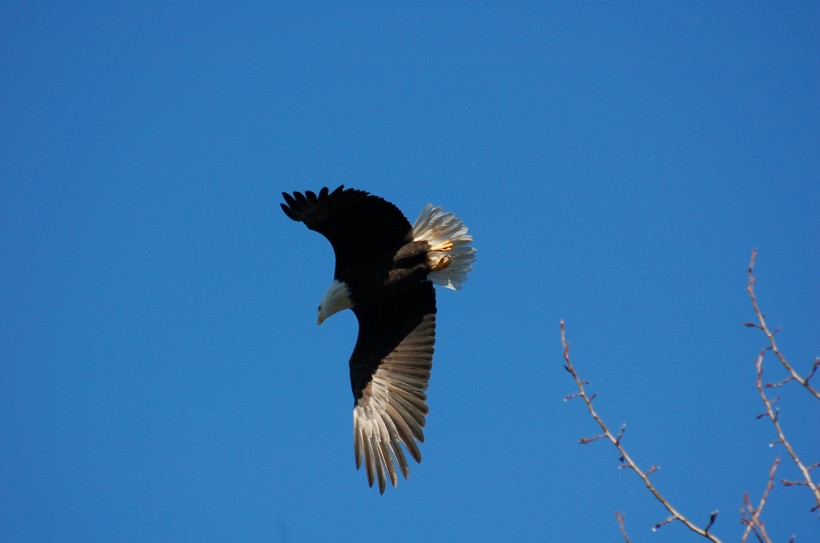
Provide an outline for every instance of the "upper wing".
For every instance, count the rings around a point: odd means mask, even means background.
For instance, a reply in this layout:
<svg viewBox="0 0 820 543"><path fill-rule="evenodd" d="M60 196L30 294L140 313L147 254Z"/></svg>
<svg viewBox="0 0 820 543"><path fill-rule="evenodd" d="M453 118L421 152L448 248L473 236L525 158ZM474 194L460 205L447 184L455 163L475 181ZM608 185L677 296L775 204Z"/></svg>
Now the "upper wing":
<svg viewBox="0 0 820 543"><path fill-rule="evenodd" d="M304 222L307 227L324 235L331 243L336 254L338 266L339 260L354 262L362 255L371 255L401 243L411 230L411 224L396 206L364 191L339 187L330 193L327 187L321 189L318 195L308 190L304 194L295 191L293 195L282 193L286 203L280 205L288 217L295 221Z"/></svg>
<svg viewBox="0 0 820 543"><path fill-rule="evenodd" d="M364 459L369 484L373 486L374 474L378 478L380 492L384 493L387 473L393 486L398 485L394 457L405 478L409 478L409 468L401 443L418 463L422 460L416 441L424 442L423 429L427 412L426 395L432 364L435 336L435 291L432 283L424 281L377 308L354 309L359 321L359 335L350 362L351 382L355 400L353 416L354 430L354 448L357 470Z"/></svg>

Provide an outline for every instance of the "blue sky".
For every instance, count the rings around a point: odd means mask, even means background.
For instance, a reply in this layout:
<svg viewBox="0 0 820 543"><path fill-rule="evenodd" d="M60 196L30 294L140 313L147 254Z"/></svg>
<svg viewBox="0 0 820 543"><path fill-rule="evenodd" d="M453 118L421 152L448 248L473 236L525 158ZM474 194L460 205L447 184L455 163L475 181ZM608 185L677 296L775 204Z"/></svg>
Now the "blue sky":
<svg viewBox="0 0 820 543"><path fill-rule="evenodd" d="M745 491L758 500L774 456L784 456L779 476L799 477L760 413L753 362L765 338L741 324L754 318L744 288L750 251L758 247L758 295L787 357L804 372L820 352L820 183L820 7L815 3L710 2L400 3L4 3L0 8L0 369L0 521L7 541L619 541L615 510L623 512L633 541L692 541L682 525L649 530L667 515L604 442L580 446L577 439L598 433L579 401L562 402L574 385L562 368L558 322L566 318L575 365L600 394L596 406L613 427L628 423L625 445L642 467L661 466L652 479L677 507L701 524L718 508L715 532L725 541L739 541L738 512ZM474 234L479 259L462 292L439 291L438 333L423 457L406 482L380 496L354 467L347 361L356 337L356 319L347 311L316 327L316 307L333 274L333 253L326 240L283 216L278 193L343 184L384 196L413 218L428 201L458 213ZM807 489L777 486L763 516L773 539L809 541L818 533ZM801 389L782 389L781 422L808 464L820 460L820 409ZM770 357L766 376L783 377Z"/></svg>

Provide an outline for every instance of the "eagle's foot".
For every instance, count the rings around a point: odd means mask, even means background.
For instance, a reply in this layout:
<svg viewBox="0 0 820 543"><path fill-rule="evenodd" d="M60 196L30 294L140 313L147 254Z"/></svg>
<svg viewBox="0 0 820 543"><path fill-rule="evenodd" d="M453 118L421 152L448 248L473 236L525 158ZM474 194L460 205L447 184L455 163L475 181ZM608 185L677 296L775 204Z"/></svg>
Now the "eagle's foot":
<svg viewBox="0 0 820 543"><path fill-rule="evenodd" d="M430 248L430 251L439 252L450 252L453 248L453 242L450 240L445 240L437 245Z"/></svg>
<svg viewBox="0 0 820 543"><path fill-rule="evenodd" d="M431 271L438 271L442 270L446 268L451 264L452 260L450 256L446 255L438 259L438 261L431 265Z"/></svg>

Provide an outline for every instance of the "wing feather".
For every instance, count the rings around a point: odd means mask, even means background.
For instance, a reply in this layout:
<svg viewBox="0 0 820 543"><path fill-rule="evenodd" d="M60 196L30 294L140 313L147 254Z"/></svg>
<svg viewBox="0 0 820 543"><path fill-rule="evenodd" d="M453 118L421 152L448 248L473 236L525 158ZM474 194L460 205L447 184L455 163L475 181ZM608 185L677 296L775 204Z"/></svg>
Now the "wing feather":
<svg viewBox="0 0 820 543"><path fill-rule="evenodd" d="M383 493L388 479L394 487L398 483L396 464L405 478L409 478L409 468L403 447L418 463L422 460L418 444L424 440L423 429L428 408L426 404L426 391L429 381L435 338L435 295L432 283L425 281L399 295L390 298L378 307L354 308L360 323L359 337L350 362L351 378L355 401L353 413L354 423L354 453L358 469L363 461L370 486L378 480L379 490Z"/></svg>
<svg viewBox="0 0 820 543"><path fill-rule="evenodd" d="M390 416L382 417L391 445L392 443L398 444L400 440L399 434L396 426L393 420ZM405 456L401 446L391 446L391 448L402 472L406 478L409 477L409 467ZM397 484L397 478L394 470L391 481L395 488Z"/></svg>
<svg viewBox="0 0 820 543"><path fill-rule="evenodd" d="M387 404L385 409L389 419L394 423L399 436L399 440L407 449L416 462L420 462L421 458L420 451L416 442L414 435L405 418L396 410L395 406L391 404ZM409 478L409 468L404 472L405 479ZM397 450L401 451L401 447L396 447ZM423 443L423 434L421 440Z"/></svg>
<svg viewBox="0 0 820 543"><path fill-rule="evenodd" d="M310 229L318 232L326 237L332 245L337 259L337 272L352 269L360 272L373 264L373 256L397 247L408 240L412 229L408 220L395 205L369 193L341 186L331 192L325 186L317 194L311 191L289 193L282 193L285 203L280 204L285 214L292 220L303 223Z"/></svg>

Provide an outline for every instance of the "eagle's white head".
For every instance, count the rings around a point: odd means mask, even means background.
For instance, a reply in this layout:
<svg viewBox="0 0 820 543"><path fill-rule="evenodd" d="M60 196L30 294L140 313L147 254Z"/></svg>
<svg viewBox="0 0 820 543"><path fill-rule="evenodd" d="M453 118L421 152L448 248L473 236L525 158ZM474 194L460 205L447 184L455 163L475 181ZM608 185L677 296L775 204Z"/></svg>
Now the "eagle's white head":
<svg viewBox="0 0 820 543"><path fill-rule="evenodd" d="M353 309L353 304L350 295L350 288L344 283L335 279L334 280L324 295L318 307L318 315L317 324L322 324L324 320L336 313L345 309Z"/></svg>

